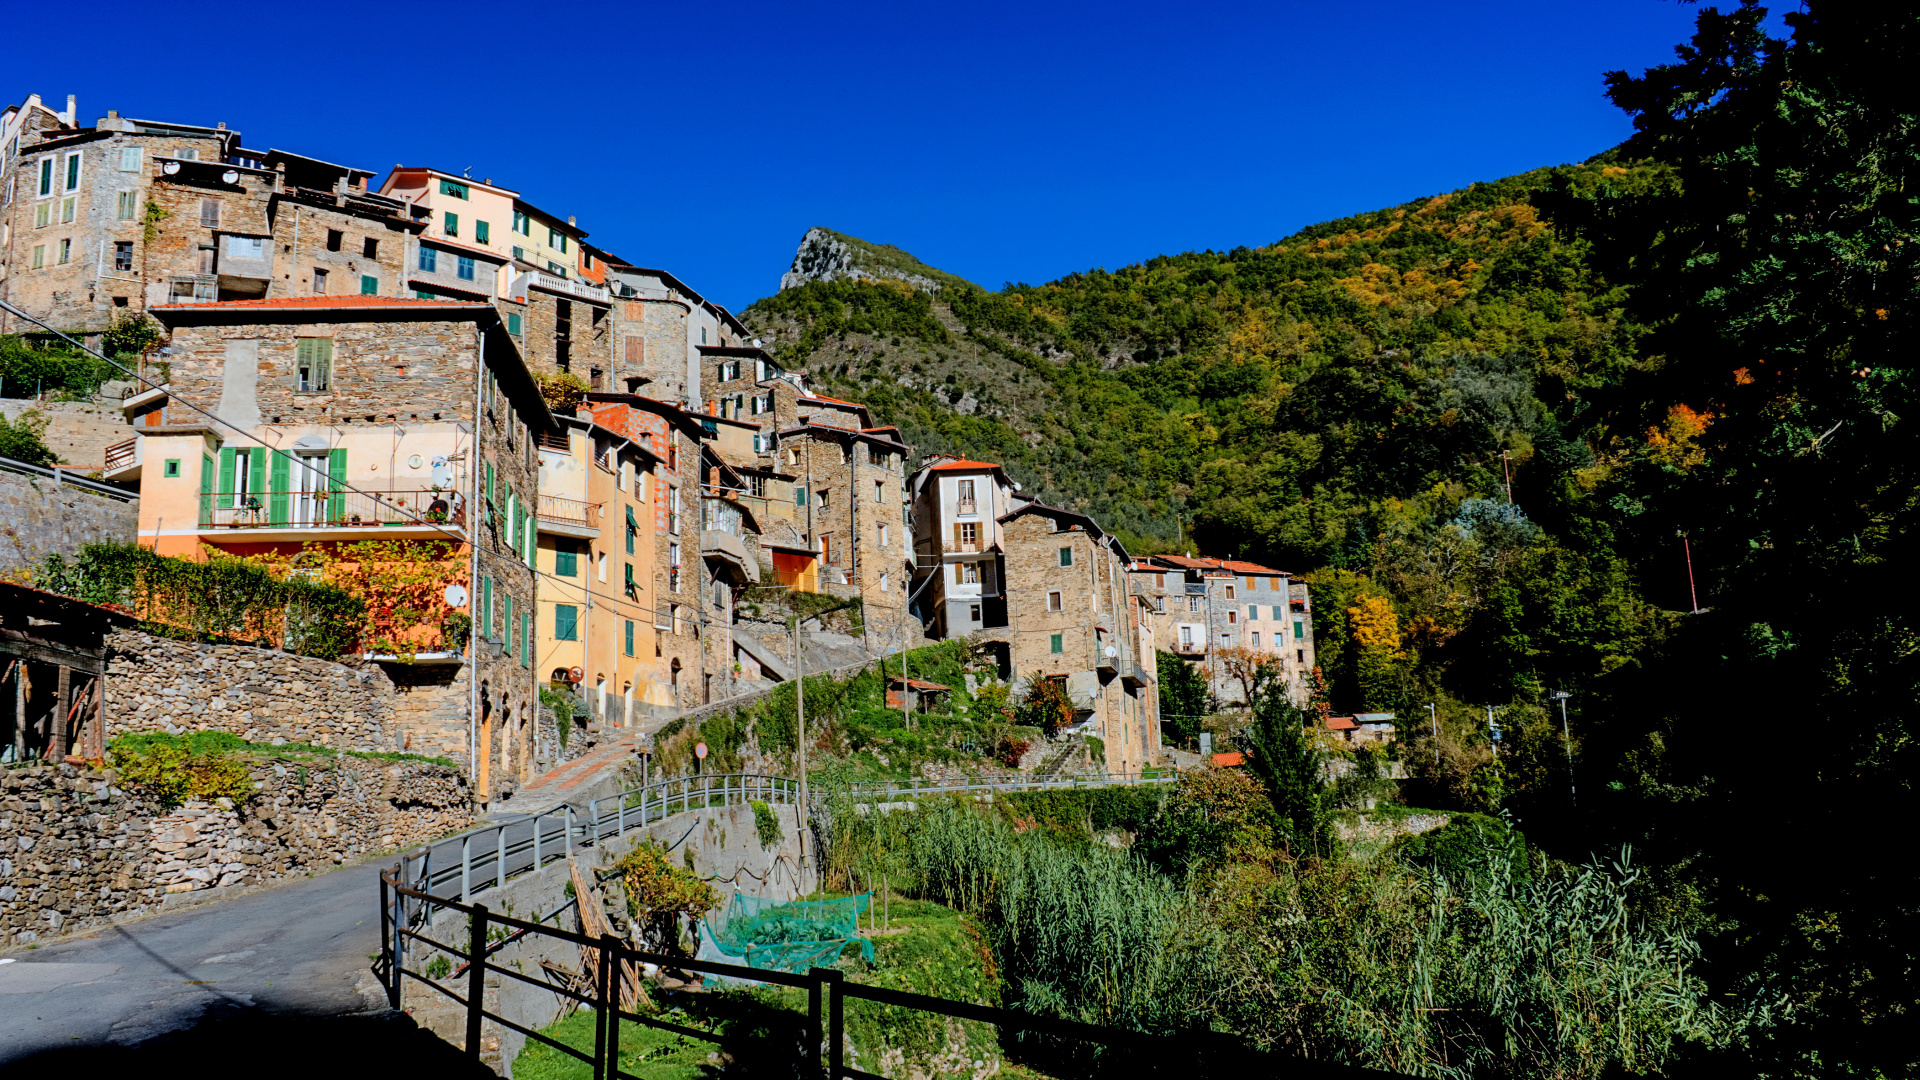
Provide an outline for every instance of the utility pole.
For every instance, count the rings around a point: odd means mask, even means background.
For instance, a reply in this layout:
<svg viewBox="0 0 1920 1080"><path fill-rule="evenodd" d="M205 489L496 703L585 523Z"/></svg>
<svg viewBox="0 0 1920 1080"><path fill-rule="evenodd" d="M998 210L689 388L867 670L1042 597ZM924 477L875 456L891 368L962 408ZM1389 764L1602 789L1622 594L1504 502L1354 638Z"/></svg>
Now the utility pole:
<svg viewBox="0 0 1920 1080"><path fill-rule="evenodd" d="M1690 554L1690 538L1683 530L1680 534L1683 540L1683 551L1685 555L1689 586L1691 606L1691 613L1696 614L1700 613L1694 576Z"/></svg>
<svg viewBox="0 0 1920 1080"><path fill-rule="evenodd" d="M1428 704L1433 740L1433 757L1436 764L1438 763L1438 743L1437 712L1435 704L1431 702Z"/></svg>
<svg viewBox="0 0 1920 1080"><path fill-rule="evenodd" d="M1569 771L1569 781L1570 799L1573 806L1577 809L1577 791L1573 775L1573 760L1571 756L1571 745L1570 730L1567 718L1567 699L1572 695L1565 691L1556 691L1550 696L1561 704L1563 719L1563 736Z"/></svg>
<svg viewBox="0 0 1920 1080"><path fill-rule="evenodd" d="M800 637L800 615L797 611L793 613L793 640L797 719L797 734L796 749L799 790L799 813L800 865L804 869L807 865L808 829L808 787L807 783L803 655Z"/></svg>

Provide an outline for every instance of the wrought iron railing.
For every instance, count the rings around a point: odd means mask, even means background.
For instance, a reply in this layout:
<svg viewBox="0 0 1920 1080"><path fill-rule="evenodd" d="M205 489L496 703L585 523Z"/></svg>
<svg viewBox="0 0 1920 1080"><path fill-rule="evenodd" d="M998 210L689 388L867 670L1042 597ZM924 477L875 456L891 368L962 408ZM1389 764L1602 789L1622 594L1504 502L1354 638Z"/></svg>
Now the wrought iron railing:
<svg viewBox="0 0 1920 1080"><path fill-rule="evenodd" d="M548 523L581 527L597 527L603 504L563 498L544 494L539 496L538 517Z"/></svg>
<svg viewBox="0 0 1920 1080"><path fill-rule="evenodd" d="M305 492L244 491L211 493L202 497L201 528L274 528L278 529L345 528L438 524L464 526L464 513L450 509L447 499L436 505L437 494L430 490L386 491L321 491Z"/></svg>

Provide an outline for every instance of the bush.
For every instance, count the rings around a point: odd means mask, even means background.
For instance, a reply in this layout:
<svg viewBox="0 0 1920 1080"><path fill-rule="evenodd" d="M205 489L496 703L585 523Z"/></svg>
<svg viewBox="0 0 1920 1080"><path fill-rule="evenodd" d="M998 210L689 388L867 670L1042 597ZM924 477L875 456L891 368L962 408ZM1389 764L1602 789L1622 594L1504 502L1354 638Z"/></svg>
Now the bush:
<svg viewBox="0 0 1920 1080"><path fill-rule="evenodd" d="M112 366L92 356L60 346L39 347L17 335L0 336L0 396L15 398L30 398L40 394L59 400L71 400L96 394L101 382L118 374Z"/></svg>
<svg viewBox="0 0 1920 1080"><path fill-rule="evenodd" d="M763 849L770 849L778 845L783 835L783 829L777 815L765 801L751 799L750 803L754 814L758 839Z"/></svg>
<svg viewBox="0 0 1920 1080"><path fill-rule="evenodd" d="M244 804L254 793L252 779L243 763L228 756L230 751L246 747L244 741L222 732L198 732L182 737L159 734L124 735L109 743L109 752L121 784L144 793L169 810L191 800L231 799L236 806Z"/></svg>
<svg viewBox="0 0 1920 1080"><path fill-rule="evenodd" d="M721 904L721 898L711 885L690 869L675 864L665 847L652 840L637 846L613 866L625 887L629 913L635 919L648 946L657 949L677 949L680 944L680 921L682 917L699 917Z"/></svg>
<svg viewBox="0 0 1920 1080"><path fill-rule="evenodd" d="M60 463L60 458L42 441L50 420L36 409L27 409L10 423L4 415L0 415L0 457L6 457L34 465L49 467Z"/></svg>

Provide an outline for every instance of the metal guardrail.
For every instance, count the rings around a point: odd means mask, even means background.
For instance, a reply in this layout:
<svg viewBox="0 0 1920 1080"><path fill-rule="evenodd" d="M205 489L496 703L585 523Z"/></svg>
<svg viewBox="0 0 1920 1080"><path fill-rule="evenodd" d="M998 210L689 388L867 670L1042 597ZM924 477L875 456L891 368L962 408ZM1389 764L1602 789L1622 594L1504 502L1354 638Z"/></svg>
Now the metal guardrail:
<svg viewBox="0 0 1920 1080"><path fill-rule="evenodd" d="M753 800L782 805L797 805L800 793L795 779L763 774L717 774L666 779L629 787L619 797L590 801L583 810L568 803L534 816L491 824L403 855L399 866L405 882L438 897L470 900L477 891L497 887L509 879L566 857L570 852L621 837L672 815L697 809L742 805ZM961 780L857 783L842 789L861 802L889 802L919 796L1096 788L1143 784L1162 785L1176 782L1175 770L1095 776L1058 776L1015 781ZM819 806L823 791L810 795L810 806Z"/></svg>
<svg viewBox="0 0 1920 1080"><path fill-rule="evenodd" d="M806 990L806 1010L789 1016L795 1039L758 1030L752 1045L771 1059L792 1056L778 1071L823 1080L888 1080L848 1064L846 1003L849 999L988 1024L1010 1033L1037 1035L1056 1051L1072 1044L1092 1044L1126 1054L1125 1075L1341 1077L1355 1080L1392 1075L1354 1067L1289 1059L1253 1049L1231 1034L1207 1030L1160 1034L1104 1026L851 982L840 969L815 967L801 974L635 950L610 933L595 937L492 912L485 904L452 901L404 884L404 873L398 866L380 873L381 952L376 969L393 1010L404 1009L408 980L426 986L465 1010L464 1052L478 1062L485 1045L483 1026L489 1020L588 1065L595 1080L640 1080L620 1068L621 1023L635 1024L718 1045L728 1042L728 1032L691 1026L627 1010L638 986L638 964ZM592 1051L572 1046L485 1008L488 977L520 981L594 1011ZM512 964L491 961L498 948L530 936L578 946L582 970L578 972L543 964L549 978L535 978ZM428 936L430 908L467 916L466 941L460 946ZM424 961L440 954L458 962L439 980L409 965L410 944L426 945ZM500 929L508 932L499 947L488 941ZM763 1029L771 1017L761 1013L755 1027Z"/></svg>
<svg viewBox="0 0 1920 1080"><path fill-rule="evenodd" d="M10 458L0 457L0 469L26 475L50 479L63 486L69 486L122 501L133 501L139 498L139 490L116 484L63 474L62 470L46 468Z"/></svg>
<svg viewBox="0 0 1920 1080"><path fill-rule="evenodd" d="M618 838L679 812L743 804L751 800L791 806L798 801L798 782L788 778L759 774L725 774L665 779L629 789L617 798L590 800L584 812L569 803L531 817L493 824L402 856L399 868L405 881L435 896L470 900L476 891L504 884L507 879L567 857L572 851ZM457 857L437 852L458 843Z"/></svg>
<svg viewBox="0 0 1920 1080"><path fill-rule="evenodd" d="M347 491L283 492L261 491L215 492L206 497L199 524L203 528L250 528L301 529L420 525L420 518L435 524L463 525L463 514L430 509L439 494L427 489L383 491Z"/></svg>

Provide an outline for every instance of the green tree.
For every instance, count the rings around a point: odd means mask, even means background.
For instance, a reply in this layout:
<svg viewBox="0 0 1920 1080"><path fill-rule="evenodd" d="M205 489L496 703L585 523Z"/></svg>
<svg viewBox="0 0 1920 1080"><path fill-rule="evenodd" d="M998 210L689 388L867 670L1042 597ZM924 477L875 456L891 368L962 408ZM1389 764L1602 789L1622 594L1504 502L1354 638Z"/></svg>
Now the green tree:
<svg viewBox="0 0 1920 1080"><path fill-rule="evenodd" d="M1243 735L1250 752L1248 766L1264 786L1282 830L1296 851L1326 856L1334 851L1323 779L1324 757L1308 733L1308 715L1293 702L1281 673L1273 667L1262 668L1252 700L1253 720Z"/></svg>
<svg viewBox="0 0 1920 1080"><path fill-rule="evenodd" d="M51 466L59 463L60 459L42 440L49 423L48 418L37 410L29 409L22 412L10 422L4 415L0 415L0 456L40 466Z"/></svg>
<svg viewBox="0 0 1920 1080"><path fill-rule="evenodd" d="M1195 667L1178 656L1162 650L1157 652L1157 677L1162 730L1168 740L1183 748L1196 748L1203 717L1211 712L1211 696L1204 678Z"/></svg>

